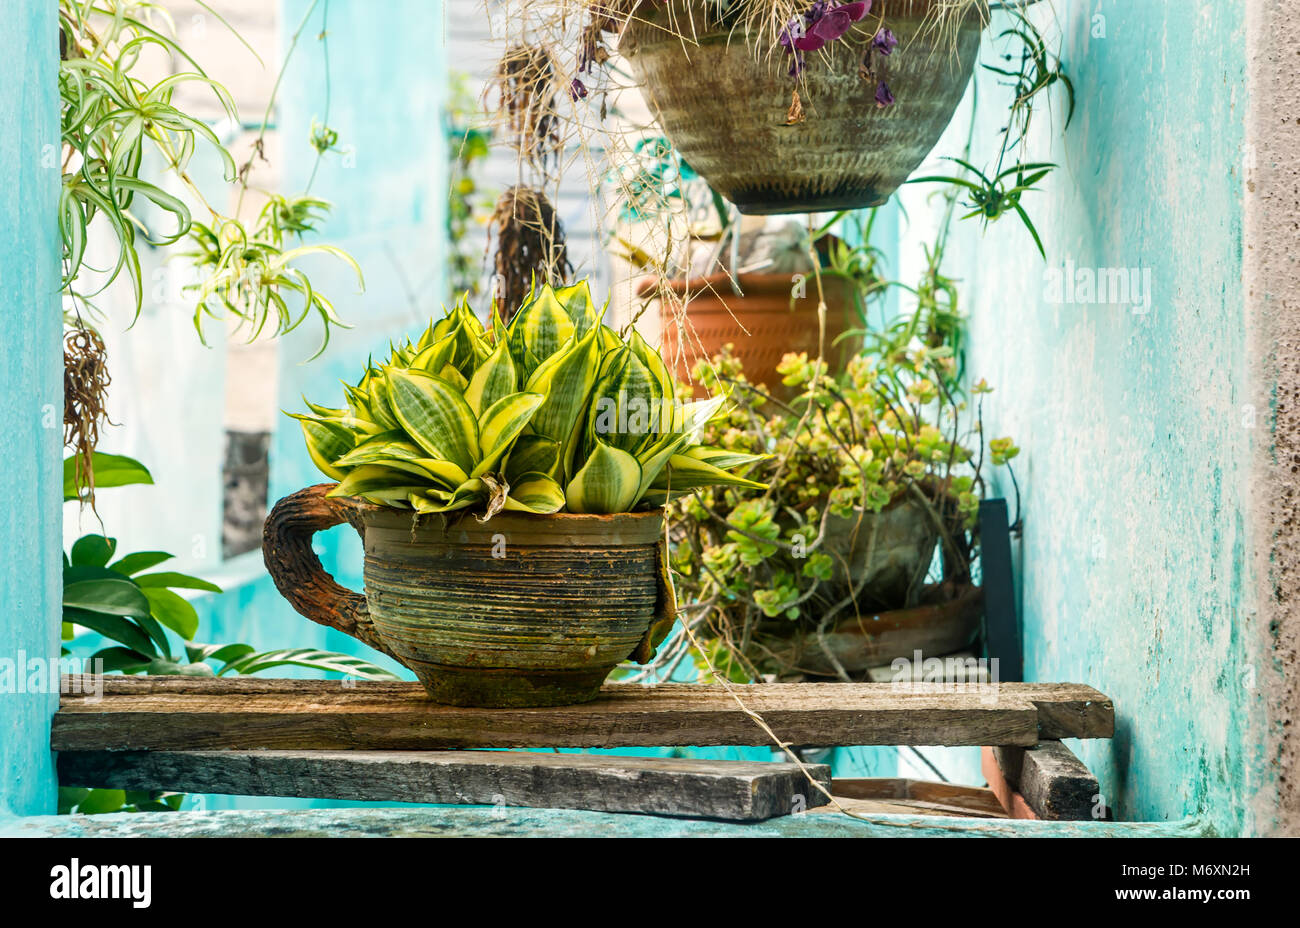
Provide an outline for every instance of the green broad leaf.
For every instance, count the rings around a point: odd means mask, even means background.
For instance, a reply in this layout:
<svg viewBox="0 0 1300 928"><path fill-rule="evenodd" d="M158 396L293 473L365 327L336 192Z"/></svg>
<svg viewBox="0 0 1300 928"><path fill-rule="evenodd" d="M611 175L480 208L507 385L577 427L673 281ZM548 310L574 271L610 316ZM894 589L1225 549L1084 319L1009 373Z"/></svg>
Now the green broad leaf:
<svg viewBox="0 0 1300 928"><path fill-rule="evenodd" d="M70 565L75 566L89 566L102 567L106 566L113 556L116 546L116 539L108 538L101 535L89 534L75 541L70 551Z"/></svg>
<svg viewBox="0 0 1300 928"><path fill-rule="evenodd" d="M669 433L636 455L642 470L642 477L637 494L637 501L640 501L655 479L663 470L673 456L688 446L690 441L690 435Z"/></svg>
<svg viewBox="0 0 1300 928"><path fill-rule="evenodd" d="M396 430L401 427L399 422L391 410L387 396L386 381L385 377L372 375L368 383L367 390L372 417L375 422L386 430Z"/></svg>
<svg viewBox="0 0 1300 928"><path fill-rule="evenodd" d="M312 418L304 416L293 415L300 423L309 455L317 468L328 477L340 481L345 474L336 464L338 459L349 452L354 447L356 439L355 433L341 422Z"/></svg>
<svg viewBox="0 0 1300 928"><path fill-rule="evenodd" d="M106 814L124 811L125 801L125 791L115 789L101 789L97 788L89 790L85 797L80 800L75 807L78 814L92 815L97 814Z"/></svg>
<svg viewBox="0 0 1300 928"><path fill-rule="evenodd" d="M559 476L561 461L561 447L559 442L537 435L523 434L516 439L506 459L505 470L507 480L512 483L529 473L541 473L555 478Z"/></svg>
<svg viewBox="0 0 1300 928"><path fill-rule="evenodd" d="M417 356L435 343L436 339L434 332L434 326L431 320L429 325L416 343L415 348Z"/></svg>
<svg viewBox="0 0 1300 928"><path fill-rule="evenodd" d="M658 384L647 367L638 359L630 348L624 348L606 362L609 366L592 391L585 446L591 448L596 439L634 455L655 442L662 432L671 430L673 410L670 402L665 410Z"/></svg>
<svg viewBox="0 0 1300 928"><path fill-rule="evenodd" d="M542 473L523 474L517 482L511 484L504 506L505 510L520 511L541 514L549 514L557 512L565 506L566 501L563 488L552 478Z"/></svg>
<svg viewBox="0 0 1300 928"><path fill-rule="evenodd" d="M455 490L447 506L447 512L470 506L488 502L491 495L491 487L487 478L471 478Z"/></svg>
<svg viewBox="0 0 1300 928"><path fill-rule="evenodd" d="M344 389L350 415L345 414L337 417L324 415L312 408L319 418L343 420L349 418L361 421L372 422L373 418L369 403L369 395L367 386L356 386L343 382ZM369 371L361 383L368 385L369 379Z"/></svg>
<svg viewBox="0 0 1300 928"><path fill-rule="evenodd" d="M352 415L352 409L331 408L312 403L303 396L302 398L304 403L315 416L323 418L344 418Z"/></svg>
<svg viewBox="0 0 1300 928"><path fill-rule="evenodd" d="M657 489L670 490L676 493L709 486L732 486L763 490L767 490L767 485L735 475L704 461L678 454L671 457L665 470L651 482L651 487Z"/></svg>
<svg viewBox="0 0 1300 928"><path fill-rule="evenodd" d="M578 421L587 408L589 397L596 383L600 362L598 346L598 330L594 330L564 351L547 358L528 380L525 391L542 394L545 398L530 422L530 432L563 444L569 440Z"/></svg>
<svg viewBox="0 0 1300 928"><path fill-rule="evenodd" d="M634 355L646 368L657 385L657 396L671 400L675 397L675 381L658 351L650 346L634 328L628 341L628 343Z"/></svg>
<svg viewBox="0 0 1300 928"><path fill-rule="evenodd" d="M597 440L595 449L566 488L565 494L568 511L576 513L611 513L626 512L636 502L642 476L640 465L632 455Z"/></svg>
<svg viewBox="0 0 1300 928"><path fill-rule="evenodd" d="M465 399L476 416L481 416L483 412L500 399L518 391L519 375L508 345L502 341L478 368L469 382L465 394Z"/></svg>
<svg viewBox="0 0 1300 928"><path fill-rule="evenodd" d="M485 411L479 421L479 430L482 459L471 473L470 477L479 477L494 470L543 402L545 397L536 393L514 393L498 400Z"/></svg>
<svg viewBox="0 0 1300 928"><path fill-rule="evenodd" d="M586 279L572 285L554 290L555 297L561 304L574 325L576 336L580 339L599 323L600 315L596 311Z"/></svg>
<svg viewBox="0 0 1300 928"><path fill-rule="evenodd" d="M149 569L175 557L169 553L158 551L144 551L126 555L117 561L109 565L110 569L121 574L129 576L144 570Z"/></svg>
<svg viewBox="0 0 1300 928"><path fill-rule="evenodd" d="M222 645L187 642L185 646L189 661L196 663L211 659L226 663L254 652L254 648L250 645L243 643L235 643Z"/></svg>
<svg viewBox="0 0 1300 928"><path fill-rule="evenodd" d="M184 640L191 640L198 631L199 617L192 604L180 595L165 588L146 588L142 590L149 603L152 617L162 625L172 630Z"/></svg>
<svg viewBox="0 0 1300 928"><path fill-rule="evenodd" d="M599 349L602 354L606 354L617 350L622 347L624 343L618 332L609 326L602 323L597 328Z"/></svg>
<svg viewBox="0 0 1300 928"><path fill-rule="evenodd" d="M65 588L74 583L90 580L104 580L132 582L123 575L107 567L85 565L81 566L73 566L69 564L63 568L62 574L63 584Z"/></svg>
<svg viewBox="0 0 1300 928"><path fill-rule="evenodd" d="M394 495L403 500L411 492L423 489L420 484L413 482L413 475L405 471L379 465L363 465L349 472L337 486L329 491L327 495L331 497L389 497Z"/></svg>
<svg viewBox="0 0 1300 928"><path fill-rule="evenodd" d="M102 661L102 670L106 673L116 672L131 673L138 673L147 668L153 658L130 648L118 646L100 649L91 656L90 661Z"/></svg>
<svg viewBox="0 0 1300 928"><path fill-rule="evenodd" d="M395 675L366 660L338 653L308 648L297 648L250 653L228 663L220 669L219 675L230 673L247 675L282 666L296 666L328 672L334 672L368 680L396 680Z"/></svg>
<svg viewBox="0 0 1300 928"><path fill-rule="evenodd" d="M472 471L479 457L479 441L477 423L473 412L459 391L451 384L434 376L417 372L391 369L388 378L390 401L394 412L409 435L434 458L450 460L467 472Z"/></svg>
<svg viewBox="0 0 1300 928"><path fill-rule="evenodd" d="M150 636L140 625L128 618L64 606L63 620L82 626L130 649L153 658L158 657L159 652Z"/></svg>
<svg viewBox="0 0 1300 928"><path fill-rule="evenodd" d="M145 616L150 614L149 603L142 590L131 580L123 577L113 578L101 577L95 579L75 580L64 585L62 602L64 607L118 616Z"/></svg>
<svg viewBox="0 0 1300 928"><path fill-rule="evenodd" d="M512 335L520 340L525 348L543 363L574 338L576 327L550 285L546 284L531 299L522 306L512 323Z"/></svg>
<svg viewBox="0 0 1300 928"><path fill-rule="evenodd" d="M455 387L458 392L463 396L468 387L469 380L462 374L458 368L451 364L447 364L435 375Z"/></svg>
<svg viewBox="0 0 1300 928"><path fill-rule="evenodd" d="M71 814L79 803L89 796L91 790L87 788L78 788L59 786L57 792L57 814L62 815Z"/></svg>
<svg viewBox="0 0 1300 928"><path fill-rule="evenodd" d="M693 441L698 441L699 434L710 421L719 413L727 398L723 394L706 399L694 401L685 404L675 410L674 430L679 431L692 436Z"/></svg>
<svg viewBox="0 0 1300 928"><path fill-rule="evenodd" d="M436 374L454 359L456 347L456 336L454 332L441 338L422 348L412 360L409 367L430 374Z"/></svg>
<svg viewBox="0 0 1300 928"><path fill-rule="evenodd" d="M218 586L208 581L181 573L168 571L141 575L134 578L136 583L143 588L179 588L221 593L222 589Z"/></svg>
<svg viewBox="0 0 1300 928"><path fill-rule="evenodd" d="M459 466L451 462L418 456L424 454L423 450L410 445L416 452L417 456L409 459L403 455L399 457L387 457L380 455L367 455L375 464L411 475L414 479L406 479L405 485L421 485L428 483L445 486L449 490L470 478Z"/></svg>
<svg viewBox="0 0 1300 928"><path fill-rule="evenodd" d="M696 445L683 452L684 456L697 460L702 461L720 469L728 469L744 466L770 458L772 455L743 453L715 447Z"/></svg>
<svg viewBox="0 0 1300 928"><path fill-rule="evenodd" d="M428 487L419 489L410 494L412 499L407 501L416 509L415 497L421 499L422 503L430 501L441 503L449 502L452 497L454 490L464 483L468 482L468 478L456 487L445 489L437 487Z"/></svg>
<svg viewBox="0 0 1300 928"><path fill-rule="evenodd" d="M139 462L129 457L95 452L92 458L95 476L95 485L97 489L103 489L130 485L153 484L153 479L147 468ZM63 474L64 501L74 500L78 498L75 482L75 456L64 459Z"/></svg>
<svg viewBox="0 0 1300 928"><path fill-rule="evenodd" d="M343 468L350 468L363 465L380 463L389 464L393 461L413 462L427 456L427 452L407 440L406 433L401 430L394 430L366 439L336 461L336 466Z"/></svg>

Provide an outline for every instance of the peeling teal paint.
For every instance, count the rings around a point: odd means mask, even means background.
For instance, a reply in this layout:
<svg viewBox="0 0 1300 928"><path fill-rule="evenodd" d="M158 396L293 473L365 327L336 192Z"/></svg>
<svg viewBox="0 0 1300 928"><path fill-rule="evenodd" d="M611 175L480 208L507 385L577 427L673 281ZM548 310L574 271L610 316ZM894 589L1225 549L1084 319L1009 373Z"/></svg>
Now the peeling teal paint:
<svg viewBox="0 0 1300 928"><path fill-rule="evenodd" d="M58 606L61 596L60 456L62 411L60 278L57 215L60 179L57 65L57 7L51 3L9 5L0 39L0 141L0 305L0 414L8 433L6 466L0 470L0 535L5 547L0 570L4 617L0 621L0 659L16 662L25 657L47 660L58 656ZM54 809L55 782L48 738L50 717L57 706L57 693L0 693L0 815L46 813Z"/></svg>
<svg viewBox="0 0 1300 928"><path fill-rule="evenodd" d="M1045 29L1058 21L1064 33L1063 61L1079 92L1075 120L1062 140L1063 99L1057 96L1051 120L1038 115L1028 156L1061 164L1045 190L1025 199L1049 253L1046 267L1013 218L981 232L973 222L959 225L948 249L948 274L962 279L972 338L967 368L997 388L985 406L990 435L1012 434L1024 451L1016 463L1025 526L1017 553L1028 679L1088 682L1115 699L1116 738L1073 745L1101 780L1102 794L1121 820L1173 821L1200 814L1222 834L1254 833L1268 825L1252 818L1251 799L1271 781L1270 759L1262 754L1263 706L1250 674L1264 669L1249 643L1257 609L1251 553L1250 461L1267 423L1263 409L1253 430L1243 417L1253 374L1264 362L1247 354L1243 256L1246 45L1244 5L1195 0L1148 3L1070 1L1034 13ZM1120 305L1049 304L1043 270L1069 261L1077 268L1150 268L1155 300L1146 315ZM1005 89L983 75L975 152L996 151ZM940 150L958 150L968 125L959 115ZM916 192L906 194L913 216L929 209ZM1095 15L1104 16L1105 38L1094 37ZM996 488L1010 498L1012 485L1003 477ZM920 247L910 233L903 246Z"/></svg>

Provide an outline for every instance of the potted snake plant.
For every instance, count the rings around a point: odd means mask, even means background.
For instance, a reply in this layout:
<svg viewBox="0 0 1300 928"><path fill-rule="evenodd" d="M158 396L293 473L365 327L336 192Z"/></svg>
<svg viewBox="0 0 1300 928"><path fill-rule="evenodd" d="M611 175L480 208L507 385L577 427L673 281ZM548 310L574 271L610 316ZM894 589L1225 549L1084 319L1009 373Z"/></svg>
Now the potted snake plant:
<svg viewBox="0 0 1300 928"><path fill-rule="evenodd" d="M674 621L673 597L667 577L663 505L671 495L705 486L763 487L733 472L762 460L763 454L738 454L700 445L699 437L725 399L680 403L663 359L633 331L625 337L603 323L585 282L557 290L547 286L533 292L508 326L495 314L486 328L463 302L347 387L344 407L312 405L299 419L311 459L334 483L312 487L280 500L268 518L264 535L264 558L280 592L306 617L350 634L411 668L436 702L475 706L542 706L590 701L616 664L629 658L647 662ZM365 549L365 596L345 589L325 573L310 546L313 533L346 521L362 533Z"/></svg>

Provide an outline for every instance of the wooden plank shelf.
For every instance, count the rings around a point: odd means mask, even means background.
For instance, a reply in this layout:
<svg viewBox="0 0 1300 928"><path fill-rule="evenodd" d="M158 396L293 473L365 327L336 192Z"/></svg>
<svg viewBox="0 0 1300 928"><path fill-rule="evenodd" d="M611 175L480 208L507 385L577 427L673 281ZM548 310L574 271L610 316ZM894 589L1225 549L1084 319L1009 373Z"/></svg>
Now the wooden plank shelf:
<svg viewBox="0 0 1300 928"><path fill-rule="evenodd" d="M838 805L845 810L862 815L897 814L982 819L1005 819L1009 817L992 789L900 778L867 778L863 779L836 779L831 788ZM828 804L808 812L833 814L839 811Z"/></svg>
<svg viewBox="0 0 1300 928"><path fill-rule="evenodd" d="M746 822L760 821L823 805L828 801L796 764L647 757L629 757L496 751L71 751L58 754L59 781L62 785L217 794L450 804L581 809L602 812L628 812ZM805 764L808 774L829 790L830 767Z"/></svg>
<svg viewBox="0 0 1300 928"><path fill-rule="evenodd" d="M986 747L983 752L982 769L990 785L1012 817L1061 821L1065 820L1088 821L1105 815L1098 781L1081 760L1059 741L1046 740L1034 747L998 746Z"/></svg>
<svg viewBox="0 0 1300 928"><path fill-rule="evenodd" d="M105 677L102 697L84 694L79 680L68 686L52 725L51 745L54 751L188 750L373 751L559 747L594 748L771 744L767 736L720 685L607 685L596 703L545 709L472 709L431 704L417 684L400 683L165 677ZM890 683L759 684L733 687L747 706L789 744L825 746L884 745L1034 746L1043 739L1112 737L1115 716L1110 699L1091 687L1075 684L1012 683L902 687Z"/></svg>

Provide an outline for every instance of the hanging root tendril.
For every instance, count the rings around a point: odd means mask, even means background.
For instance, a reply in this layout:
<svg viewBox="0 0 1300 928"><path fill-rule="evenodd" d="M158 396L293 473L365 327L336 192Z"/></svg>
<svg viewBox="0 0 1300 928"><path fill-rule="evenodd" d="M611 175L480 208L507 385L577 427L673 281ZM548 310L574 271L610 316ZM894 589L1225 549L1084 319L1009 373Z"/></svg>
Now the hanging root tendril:
<svg viewBox="0 0 1300 928"><path fill-rule="evenodd" d="M83 505L89 504L93 512L95 506L94 451L99 441L101 425L115 425L108 417L105 407L107 389L111 381L107 366L105 347L101 338L94 330L79 324L66 333L64 340L64 406L63 419L65 447L72 450L75 459L74 478L77 494Z"/></svg>

